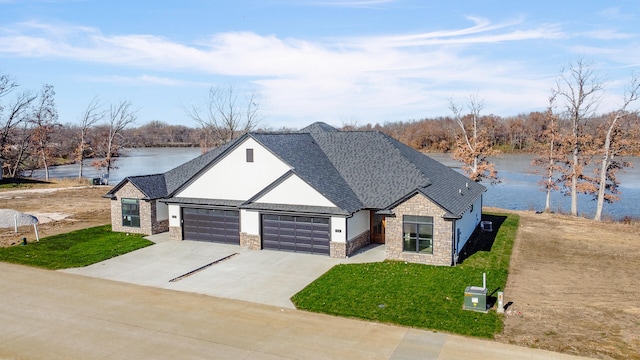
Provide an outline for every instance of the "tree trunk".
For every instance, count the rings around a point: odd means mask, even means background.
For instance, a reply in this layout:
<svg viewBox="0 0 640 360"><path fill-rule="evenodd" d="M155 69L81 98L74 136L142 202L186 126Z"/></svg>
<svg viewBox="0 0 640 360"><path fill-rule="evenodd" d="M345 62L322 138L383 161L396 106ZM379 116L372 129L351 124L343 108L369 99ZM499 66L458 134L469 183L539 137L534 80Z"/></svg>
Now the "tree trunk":
<svg viewBox="0 0 640 360"><path fill-rule="evenodd" d="M618 119L618 116L616 116L613 121L607 132L605 140L604 149L604 153L601 165L600 174L598 193L597 197L596 214L595 212L594 220L600 221L601 219L604 201L604 197L606 188L607 170L609 165L611 148L611 135L614 128Z"/></svg>
<svg viewBox="0 0 640 360"><path fill-rule="evenodd" d="M79 153L80 151L79 156L80 161L79 164L79 174L78 178L81 179L82 179L83 175L83 170L84 150L84 129L82 129L81 134L81 139Z"/></svg>
<svg viewBox="0 0 640 360"><path fill-rule="evenodd" d="M45 181L48 181L49 179L49 171L47 159L44 149L42 151L43 167L44 165L45 175Z"/></svg>
<svg viewBox="0 0 640 360"><path fill-rule="evenodd" d="M111 164L112 159L110 153L107 157L106 161L107 165L106 170L107 170L106 177L106 185L110 184L109 183L110 177L110 170L112 165Z"/></svg>
<svg viewBox="0 0 640 360"><path fill-rule="evenodd" d="M550 157L548 172L548 176L546 190L546 195L545 212L549 212L550 210L550 195L552 190L553 176L553 166L554 162L552 157ZM551 150L553 153L553 146L551 146L552 150Z"/></svg>
<svg viewBox="0 0 640 360"><path fill-rule="evenodd" d="M83 159L84 159L82 155L80 159L79 170L79 174L78 178L81 179L82 179L83 175Z"/></svg>
<svg viewBox="0 0 640 360"><path fill-rule="evenodd" d="M577 173L578 165L578 160L577 147L573 154L573 167L571 177L571 215L576 216L578 215L577 202L578 204L577 197L577 189L578 171Z"/></svg>

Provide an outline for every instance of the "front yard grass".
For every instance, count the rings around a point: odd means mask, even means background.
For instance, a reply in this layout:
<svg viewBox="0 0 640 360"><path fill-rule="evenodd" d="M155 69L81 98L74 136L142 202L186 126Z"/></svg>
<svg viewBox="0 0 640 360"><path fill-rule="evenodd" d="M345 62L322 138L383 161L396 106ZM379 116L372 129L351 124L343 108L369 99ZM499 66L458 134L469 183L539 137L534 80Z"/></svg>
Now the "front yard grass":
<svg viewBox="0 0 640 360"><path fill-rule="evenodd" d="M145 235L112 232L110 224L43 238L38 242L32 242L25 245L19 245L6 248L0 248L0 261L49 269L53 270L86 266L151 245L154 243L142 237Z"/></svg>
<svg viewBox="0 0 640 360"><path fill-rule="evenodd" d="M482 272L487 273L487 286L489 294L497 296L496 292L504 289L508 275L509 261L520 217L513 214L483 214L483 219L494 220L494 234L476 233L474 239L469 241L470 254L463 263L455 267L432 266L394 261L386 261L381 263L345 264L336 266L291 298L298 309L341 316L350 317L479 337L490 338L502 330L503 317L494 310L484 313L462 310L464 299L464 291L467 286L482 286Z"/></svg>

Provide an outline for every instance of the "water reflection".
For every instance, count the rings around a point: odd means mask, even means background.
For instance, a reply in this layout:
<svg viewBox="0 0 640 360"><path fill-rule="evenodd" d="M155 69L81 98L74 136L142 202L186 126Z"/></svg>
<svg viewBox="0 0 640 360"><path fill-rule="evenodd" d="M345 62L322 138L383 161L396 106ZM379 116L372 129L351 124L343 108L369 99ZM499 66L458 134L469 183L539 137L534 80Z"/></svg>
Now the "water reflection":
<svg viewBox="0 0 640 360"><path fill-rule="evenodd" d="M484 198L484 205L494 207L516 210L530 210L539 211L544 210L545 202L545 193L539 183L543 178L538 169L530 165L534 155L518 154L516 155L504 155L498 158L489 159L495 164L502 183L497 185L486 185L488 189ZM640 218L640 157L630 157L626 159L637 166L620 171L617 177L620 181L620 200L612 204L605 203L603 209L603 217L610 217L614 219L620 219L626 216ZM596 203L592 196L584 194L578 194L578 212L585 217L593 217L596 209ZM559 192L552 192L551 197L551 211L570 213L570 197L563 195ZM453 167L460 171L460 163L452 159L450 154L440 154L427 154L448 166Z"/></svg>
<svg viewBox="0 0 640 360"><path fill-rule="evenodd" d="M545 194L538 183L543 179L541 175L535 173L536 169L530 166L533 155L505 155L491 160L496 164L502 183L494 186L487 185L488 190L484 198L484 205L494 207L517 210L544 210ZM130 150L117 160L116 164L118 168L111 171L110 184L116 184L127 176L161 173L173 168L200 155L199 148L143 148ZM627 169L619 174L620 183L621 200L613 204L604 204L603 215L619 220L625 216L640 217L640 157L628 158L636 167ZM50 168L50 176L54 178L71 177L78 177L78 165L67 165ZM554 191L551 198L552 210L559 212L570 212L570 198ZM595 212L595 202L591 196L580 194L578 205L580 214L591 218ZM427 154L433 158L461 172L460 163L450 158L449 154ZM90 166L91 160L86 160L83 177L91 178L100 176L102 172ZM44 171L35 171L34 177L44 177Z"/></svg>

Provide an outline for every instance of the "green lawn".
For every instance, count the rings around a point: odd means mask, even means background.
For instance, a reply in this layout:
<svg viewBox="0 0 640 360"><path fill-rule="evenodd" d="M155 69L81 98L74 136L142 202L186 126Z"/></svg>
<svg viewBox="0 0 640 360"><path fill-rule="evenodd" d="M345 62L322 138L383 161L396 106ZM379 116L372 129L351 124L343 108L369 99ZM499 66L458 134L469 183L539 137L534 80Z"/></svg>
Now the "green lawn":
<svg viewBox="0 0 640 360"><path fill-rule="evenodd" d="M110 224L44 238L37 242L5 248L0 248L0 261L26 265L56 270L60 269L86 266L154 244L150 240L143 239L143 235L112 232Z"/></svg>
<svg viewBox="0 0 640 360"><path fill-rule="evenodd" d="M378 263L337 265L293 297L292 301L299 309L347 317L351 317L480 337L491 338L502 329L502 317L493 310L486 314L462 310L465 288L470 285L482 286L482 272L487 272L487 287L490 294L505 287L508 273L510 256L520 217L510 214L484 214L482 218L494 221L494 234L477 233L467 248L469 254L462 264L455 267L432 266L393 261Z"/></svg>

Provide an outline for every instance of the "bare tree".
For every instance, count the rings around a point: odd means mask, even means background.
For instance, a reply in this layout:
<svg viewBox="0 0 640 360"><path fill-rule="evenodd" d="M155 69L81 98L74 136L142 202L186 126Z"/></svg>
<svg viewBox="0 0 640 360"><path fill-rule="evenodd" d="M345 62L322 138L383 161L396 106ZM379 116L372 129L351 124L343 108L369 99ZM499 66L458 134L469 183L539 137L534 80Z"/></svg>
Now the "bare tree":
<svg viewBox="0 0 640 360"><path fill-rule="evenodd" d="M126 128L134 124L137 118L137 111L131 108L132 104L128 100L124 100L119 103L111 105L108 114L107 133L101 144L102 148L102 154L105 158L91 163L98 169L106 168L106 173L107 183L110 174L110 170L116 168L115 163L118 152L123 145L124 141L123 132Z"/></svg>
<svg viewBox="0 0 640 360"><path fill-rule="evenodd" d="M6 112L6 116L0 118L0 149L4 152L7 148L7 146L11 146L11 136L21 123L27 121L30 115L28 112L32 103L37 97L37 96L29 92L23 92L16 96L13 102L11 102L7 108L2 108L0 105L0 110L9 109ZM0 116L3 114L1 111Z"/></svg>
<svg viewBox="0 0 640 360"><path fill-rule="evenodd" d="M14 90L18 85L12 77L6 74L1 74L0 77L0 98L6 95ZM1 111L1 106L0 109Z"/></svg>
<svg viewBox="0 0 640 360"><path fill-rule="evenodd" d="M205 109L201 110L198 106L193 104L188 107L183 107L185 112L188 117L196 121L205 131L205 136L203 147L205 152L210 146L210 142L213 147L226 143L243 134L254 130L259 122L261 117L259 109L259 95L255 92L248 94L243 101L238 99L238 92L231 84L228 88L212 87L209 90L208 99L204 105Z"/></svg>
<svg viewBox="0 0 640 360"><path fill-rule="evenodd" d="M16 128L12 137L11 146L7 146L3 156L9 161L8 168L8 173L9 177L14 178L19 175L24 169L24 165L32 148L32 143L31 138L33 133L30 122L26 121L21 121L21 128Z"/></svg>
<svg viewBox="0 0 640 360"><path fill-rule="evenodd" d="M611 179L615 186L615 172L623 166L614 161L614 157L617 155L615 149L612 145L614 139L614 135L620 121L630 115L630 112L627 110L630 104L638 99L640 95L640 80L637 76L633 76L630 84L625 93L622 106L612 114L608 126L606 133L602 151L602 158L600 164L600 168L598 172L599 177L598 181L597 204L594 219L600 221L602 216L602 212L604 201L614 201L613 197L607 198L605 191L607 188L607 180Z"/></svg>
<svg viewBox="0 0 640 360"><path fill-rule="evenodd" d="M38 97L30 92L26 91L17 94L13 100L5 105L0 101L0 156L6 160L4 165L7 170L8 176L14 177L24 158L23 153L26 151L28 142L22 141L26 138L30 141L30 127L24 124L29 118L29 112L32 102ZM8 75L0 75L0 100L14 91L19 85ZM20 127L21 124L26 126Z"/></svg>
<svg viewBox="0 0 640 360"><path fill-rule="evenodd" d="M594 71L591 64L581 60L569 64L568 68L562 71L557 81L555 93L564 109L564 113L570 122L571 136L569 143L571 150L570 158L567 162L569 168L566 177L570 189L571 203L571 215L578 216L578 203L577 195L579 191L579 182L583 175L583 168L588 162L588 158L583 153L583 146L585 142L584 126L587 121L593 117L598 107L603 90L603 82Z"/></svg>
<svg viewBox="0 0 640 360"><path fill-rule="evenodd" d="M466 106L469 112L467 115L463 115L463 106L455 103L452 99L449 102L449 107L453 114L455 121L461 129L461 135L457 137L456 142L457 146L453 158L466 165L462 167L472 180L478 182L484 180L488 180L493 184L500 182L494 164L490 163L486 157L497 154L497 151L493 150L484 130L480 126L480 113L484 106L484 102L480 100L474 95L470 95Z"/></svg>
<svg viewBox="0 0 640 360"><path fill-rule="evenodd" d="M100 100L95 96L88 104L83 113L79 129L79 134L80 140L75 152L76 161L79 163L79 171L78 178L83 178L83 163L87 149L87 136L88 132L95 124L103 119L105 114L105 111L101 109Z"/></svg>
<svg viewBox="0 0 640 360"><path fill-rule="evenodd" d="M558 164L561 159L560 154L562 142L559 131L558 116L554 114L553 110L555 103L556 95L554 92L549 99L549 104L546 112L544 116L546 127L539 138L539 142L536 151L540 154L532 160L532 166L542 167L544 171L544 179L541 183L546 193L545 212L551 211L550 196L552 191L559 189L559 185L560 179L556 177L556 173L562 169Z"/></svg>
<svg viewBox="0 0 640 360"><path fill-rule="evenodd" d="M50 139L55 126L58 125L58 115L54 99L55 95L54 89L52 85L45 84L42 89L33 110L32 121L34 125L33 134L31 138L34 143L34 150L42 162L45 172L45 180L49 181L49 160L51 153L51 148Z"/></svg>

